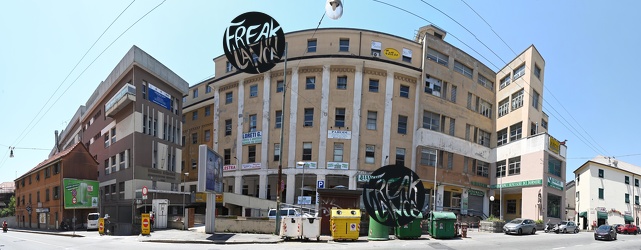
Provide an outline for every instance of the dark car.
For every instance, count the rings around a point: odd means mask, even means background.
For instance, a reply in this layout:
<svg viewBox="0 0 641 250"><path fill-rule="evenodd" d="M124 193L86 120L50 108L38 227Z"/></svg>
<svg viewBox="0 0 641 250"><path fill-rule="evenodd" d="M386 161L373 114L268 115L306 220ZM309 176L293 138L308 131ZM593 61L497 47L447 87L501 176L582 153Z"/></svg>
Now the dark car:
<svg viewBox="0 0 641 250"><path fill-rule="evenodd" d="M621 233L628 234L632 234L636 235L638 232L638 227L632 224L627 224L621 229Z"/></svg>
<svg viewBox="0 0 641 250"><path fill-rule="evenodd" d="M534 221L530 219L524 219L518 218L511 221L504 225L503 230L505 234L509 234L514 233L521 235L522 234L535 234L536 230L536 225Z"/></svg>
<svg viewBox="0 0 641 250"><path fill-rule="evenodd" d="M615 240L617 239L617 235L616 231L614 227L610 225L601 225L595 230L594 235L595 240L601 240L599 239L608 240Z"/></svg>

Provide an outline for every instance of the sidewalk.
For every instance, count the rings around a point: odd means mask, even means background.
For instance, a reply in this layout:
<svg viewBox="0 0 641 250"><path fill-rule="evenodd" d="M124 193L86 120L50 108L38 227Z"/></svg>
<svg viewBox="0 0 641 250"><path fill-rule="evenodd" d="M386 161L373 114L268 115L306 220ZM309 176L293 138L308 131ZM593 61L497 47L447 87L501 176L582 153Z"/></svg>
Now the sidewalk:
<svg viewBox="0 0 641 250"><path fill-rule="evenodd" d="M80 229L75 231L62 231L54 230L40 229L36 229L30 228L32 229L20 228L9 228L9 232L15 231L16 232L23 232L28 233L43 234L59 236L72 237L85 237L91 234L97 234L97 231L88 231Z"/></svg>
<svg viewBox="0 0 641 250"><path fill-rule="evenodd" d="M205 233L205 225L190 228L186 230L169 229L165 230L156 230L145 236L141 235L137 236L139 241L144 242L173 243L189 243L212 244L269 244L278 243L283 241L279 236L267 234L228 233L221 233L209 234Z"/></svg>

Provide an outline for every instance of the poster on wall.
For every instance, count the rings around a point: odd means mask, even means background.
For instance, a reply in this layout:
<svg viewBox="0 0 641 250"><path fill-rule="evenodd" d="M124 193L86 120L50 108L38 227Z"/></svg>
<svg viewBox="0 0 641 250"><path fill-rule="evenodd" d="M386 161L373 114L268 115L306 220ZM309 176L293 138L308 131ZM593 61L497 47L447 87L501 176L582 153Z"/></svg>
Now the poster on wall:
<svg viewBox="0 0 641 250"><path fill-rule="evenodd" d="M148 83L149 95L149 100L154 103L155 103L169 110L170 110L171 100L171 96L167 93L155 86L150 83Z"/></svg>
<svg viewBox="0 0 641 250"><path fill-rule="evenodd" d="M65 178L63 181L63 191L64 207L65 209L84 208L97 208L99 200L99 181Z"/></svg>
<svg viewBox="0 0 641 250"><path fill-rule="evenodd" d="M204 145L199 145L198 177L197 188L197 192L201 192L222 193L223 189L223 183L222 179L223 175L223 160L221 156L211 149Z"/></svg>

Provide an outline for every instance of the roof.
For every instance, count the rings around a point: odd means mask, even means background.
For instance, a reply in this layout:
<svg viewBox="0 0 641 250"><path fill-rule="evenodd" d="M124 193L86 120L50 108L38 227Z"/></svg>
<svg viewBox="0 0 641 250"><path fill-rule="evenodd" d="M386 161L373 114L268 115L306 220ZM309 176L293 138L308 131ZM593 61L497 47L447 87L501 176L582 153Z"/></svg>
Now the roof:
<svg viewBox="0 0 641 250"><path fill-rule="evenodd" d="M598 155L581 166L574 171L577 174L578 170L585 166L589 163L594 163L606 166L628 172L641 175L641 167L628 163L621 161L618 160L612 157L607 157L600 155Z"/></svg>
<svg viewBox="0 0 641 250"><path fill-rule="evenodd" d="M82 147L88 154L89 152L83 143L77 142L75 145L64 150L43 161L30 170L16 179L16 181L20 179L21 179L29 174L38 170L66 156L76 148L78 147ZM98 163L94 158L94 162Z"/></svg>

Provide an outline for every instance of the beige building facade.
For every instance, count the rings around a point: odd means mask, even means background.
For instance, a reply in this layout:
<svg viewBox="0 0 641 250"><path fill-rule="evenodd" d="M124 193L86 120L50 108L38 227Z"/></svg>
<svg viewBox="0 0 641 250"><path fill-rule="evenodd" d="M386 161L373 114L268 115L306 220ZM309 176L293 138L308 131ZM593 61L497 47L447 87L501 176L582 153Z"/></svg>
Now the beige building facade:
<svg viewBox="0 0 641 250"><path fill-rule="evenodd" d="M518 217L540 218L545 217L537 193L555 193L547 184L547 164L541 163L550 156L550 142L556 146L554 157L562 160L560 180L564 183L565 147L547 134L547 117L541 109L544 61L533 45L497 73L465 52L444 41L445 31L428 25L420 29L415 39L411 40L375 31L339 28L297 31L286 34L288 46L286 75L283 63L277 64L271 71L256 75L249 75L233 69L224 55L215 58L215 77L192 86L183 106L183 134L189 136L189 130L204 126L200 121L192 124L189 117L207 107L212 107L213 116L202 123L212 125L212 140L205 143L225 158L224 191L275 200L280 149L282 151L284 203L295 204L298 196L310 196L314 205L318 181L324 182L324 188L344 187L350 189L362 188L372 172L384 165L404 165L418 174L428 192L429 204L425 209L431 209L436 192L436 210L447 210L463 215L487 218L496 206L507 218ZM202 144L187 137L182 159L186 162L197 159L184 154L192 144ZM497 167L500 162L511 164L513 172L500 175ZM538 180L526 185L499 185L530 180ZM508 110L497 109L503 100L509 101ZM521 157L522 167L516 170L514 157ZM502 78L515 79L511 84L499 84ZM514 71L522 65L526 67L521 71ZM280 146L281 129L284 140ZM489 196L497 196L492 203ZM504 207L498 205L501 199Z"/></svg>

